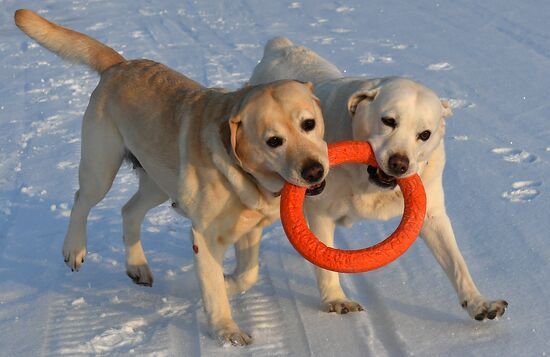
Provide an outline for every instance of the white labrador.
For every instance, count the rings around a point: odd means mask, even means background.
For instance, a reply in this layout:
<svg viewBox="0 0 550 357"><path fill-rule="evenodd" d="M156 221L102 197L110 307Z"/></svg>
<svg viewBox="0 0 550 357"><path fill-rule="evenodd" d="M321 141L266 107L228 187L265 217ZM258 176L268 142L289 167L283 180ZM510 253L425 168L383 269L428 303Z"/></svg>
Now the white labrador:
<svg viewBox="0 0 550 357"><path fill-rule="evenodd" d="M452 113L447 102L441 101L433 91L414 81L396 77L372 79L343 77L341 73L335 66L307 48L295 45L286 38L275 38L267 43L262 60L256 67L250 80L251 85L282 79L294 79L314 82L315 93L321 101L325 120L327 142L350 140L370 141L381 169L359 165L346 165L333 168L327 179L326 189L322 195L306 200L306 210L311 229L322 242L332 247L336 224L350 225L358 219L377 219L386 220L401 214L403 210L402 194L396 184L395 177L405 177L416 173L420 174L427 193L427 212L421 235L455 288L461 304L475 320L494 319L503 314L508 304L503 300L489 300L482 296L474 283L457 245L451 224L445 208L442 178L445 161L444 143L445 121ZM317 268L316 272L322 301L326 310L341 313L362 310L359 304L348 299L340 286L338 274Z"/></svg>
<svg viewBox="0 0 550 357"><path fill-rule="evenodd" d="M82 150L79 171L79 183L63 248L65 261L73 271L80 268L86 254L86 225L89 212L107 193L124 158L130 158L139 173L139 190L122 209L127 273L137 284L150 286L153 280L140 240L140 226L147 211L169 199L173 200L177 210L192 221L193 250L205 310L214 333L222 340L238 345L251 343L251 337L240 330L232 318L227 294L247 289L256 279L258 273L257 256L248 256L250 247L258 246L263 228L278 218L279 193L285 181L308 187L311 193L321 193L328 169L327 146L323 140L324 126L318 100L313 96L311 84L288 80L229 92L206 88L161 64L147 60L126 60L112 49L87 36L51 23L29 10L18 10L15 15L16 24L27 34L48 49L64 58L85 64L100 73L101 79L91 98L84 117L82 132ZM223 255L230 244L236 244L238 263L235 273L223 281Z"/></svg>

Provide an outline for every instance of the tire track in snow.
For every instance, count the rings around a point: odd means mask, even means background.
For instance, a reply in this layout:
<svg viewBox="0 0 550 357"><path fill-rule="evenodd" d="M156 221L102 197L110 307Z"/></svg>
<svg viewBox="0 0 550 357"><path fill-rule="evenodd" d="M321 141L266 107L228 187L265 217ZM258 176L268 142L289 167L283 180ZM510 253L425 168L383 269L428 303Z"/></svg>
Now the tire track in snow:
<svg viewBox="0 0 550 357"><path fill-rule="evenodd" d="M203 51L203 60L207 62L203 66L203 79L201 84L210 87L225 87L229 84L236 84L236 81L231 78L233 74L226 70L221 64L223 60L226 63L234 63L237 59L231 54L233 50L229 44L228 39L219 34L219 31L224 29L225 25L224 21L221 17L216 20L221 20L221 25L219 29L215 27L208 18L208 12L200 9L198 3L193 3L193 13L198 13L198 20L194 25L196 35L195 36L197 44L204 43L208 43L207 49Z"/></svg>
<svg viewBox="0 0 550 357"><path fill-rule="evenodd" d="M221 60L225 58L227 63L233 63L236 59L230 54L232 49L228 47L225 42L209 24L205 22L204 16L189 16L188 13L196 14L199 10L192 4L182 4L193 6L191 12L180 8L180 14L166 13L161 18L153 20L150 16L144 24L144 30L158 46L150 48L157 60L191 78L206 86L223 86L232 75L221 66ZM183 44L173 42L173 38L182 38ZM185 55L181 57L181 51L175 52L171 50L183 48ZM202 43L210 43L206 47Z"/></svg>
<svg viewBox="0 0 550 357"><path fill-rule="evenodd" d="M0 255L8 254L3 261L9 263L8 274L20 261L25 259L28 252L13 240L20 239L19 228L16 223L21 220L20 214L28 214L28 207L25 207L29 197L23 195L29 187L26 179L26 168L32 160L33 145L32 140L43 132L48 133L47 123L41 118L44 114L40 112L39 119L33 121L32 117L38 114L34 106L38 102L37 98L41 95L41 91L31 89L34 76L29 72L36 71L36 67L27 64L21 68L23 73L21 81L14 81L11 85L11 90L17 94L11 96L18 101L9 103L9 107L18 108L13 114L11 122L4 124L9 126L10 136L5 137L7 143L1 146L10 151L7 159L2 159L2 166L10 175L2 173L2 177L13 176L2 184L3 198L8 209L4 210L7 220L1 224L0 229ZM28 50L28 44L31 40L25 39L21 42L11 43L18 48L11 53L26 56L29 62L37 56ZM33 312L42 312L41 307L49 310L51 302L54 300L50 292L46 292L34 306ZM53 324L48 313L46 319L40 314L34 316L33 320L43 322L45 326L42 330L43 336L47 336ZM54 269L51 265L40 264L40 276L48 277L55 276ZM42 341L37 342L43 346L41 350L47 349L47 337ZM10 252L6 253L5 247L10 247ZM18 88L21 82L20 90L12 88ZM36 245L33 249L39 249Z"/></svg>
<svg viewBox="0 0 550 357"><path fill-rule="evenodd" d="M269 231L264 233L262 240L262 253L260 257L262 263L260 273L265 275L265 279L269 281L271 289L268 296L278 300L278 313L279 317L284 323L284 327L282 333L283 337L292 348L292 354L302 356L311 355L312 351L304 323L303 317L300 311L300 305L295 294L293 294L289 278L293 276L293 273L289 271L285 265L284 251L277 240L285 239L280 226L277 226Z"/></svg>
<svg viewBox="0 0 550 357"><path fill-rule="evenodd" d="M406 354L406 344L400 336L395 323L391 318L387 306L375 287L367 282L364 274L341 274L342 286L348 291L351 298L366 303L367 311L340 315L321 311L313 266L296 253L288 244L280 226L276 226L271 235L271 239L265 237L267 249L262 257L265 267L275 278L279 289L274 292L279 298L284 312L282 317L288 325L293 326L287 336L295 334L298 341L291 342L292 347L300 345L303 349L299 352L293 351L293 355L335 355L345 352L338 349L341 345L349 346L345 353L352 355L393 356ZM299 333L292 329L297 329Z"/></svg>
<svg viewBox="0 0 550 357"><path fill-rule="evenodd" d="M19 189L22 185L21 172L21 166L22 158L26 157L29 150L28 145L20 146L19 143L10 138L16 137L22 139L25 137L24 131L28 124L24 114L21 112L14 111L15 115L9 123L3 123L2 127L11 125L10 129L5 129L10 135L3 136L2 143L3 150L11 150L6 154L1 153L0 159L2 160L0 167L0 172L2 175L2 181L0 185L2 192L2 200L0 209L6 218L0 229L0 236L6 237L13 223L13 217L16 213L19 199L21 193ZM18 102L12 104L13 108L28 108L30 100L28 92L29 74L28 66L23 72L24 81L21 86L21 90L16 90ZM24 53L26 52L26 41L18 42L14 41L11 45ZM6 239L0 239L0 248L3 248L8 243ZM0 249L0 254L4 250ZM18 51L12 48L14 52ZM11 177L7 179L4 177Z"/></svg>
<svg viewBox="0 0 550 357"><path fill-rule="evenodd" d="M101 325L100 321L90 322L89 316L96 316L101 317L102 312L86 303L83 299L77 299L72 301L60 294L52 294L49 298L50 302L48 312L48 317L47 332L44 340L46 355L71 355L75 353L91 353L90 349L82 345L82 340L91 340L93 336L100 333Z"/></svg>
<svg viewBox="0 0 550 357"><path fill-rule="evenodd" d="M508 37L511 40L533 51L544 59L547 63L550 62L550 50L547 50L541 43L550 43L550 37L531 31L525 27L507 19L501 19L502 24L495 26L496 30Z"/></svg>
<svg viewBox="0 0 550 357"><path fill-rule="evenodd" d="M190 40L194 43L184 47L193 47L193 51L191 73L183 69L182 73L187 76L194 77L193 69L197 69L202 74L197 79L201 84L211 87L229 87L233 88L240 87L248 78L249 70L255 65L255 60L235 52L240 48L234 44L233 31L238 35L239 23L234 24L229 22L221 16L213 21L211 12L203 9L204 5L200 3L187 3L188 9L180 9L177 15L167 14L161 24L155 24L160 28L149 28L148 33L156 34L155 41L161 43L165 33L169 33L168 42L175 34L180 33L182 37ZM177 67L189 68L189 63L190 56L179 57L174 60L180 65ZM242 11L248 8L240 2L232 3L227 6L236 6ZM175 64L166 63L170 66ZM209 46L204 46L205 42Z"/></svg>
<svg viewBox="0 0 550 357"><path fill-rule="evenodd" d="M396 325L392 319L387 305L376 287L369 283L367 279L367 273L359 274L340 274L341 283L345 291L352 292L347 296L353 299L360 297L359 302L364 303L367 318L363 319L357 320L357 329L363 336L368 343L368 347L371 355L376 356L384 354L390 356L402 356L407 354L406 342L401 338ZM343 238L338 240L343 249L352 249L348 242L353 241L353 231L349 230L340 229L335 232ZM387 234L381 225L377 225L373 232L372 236L377 237L383 237Z"/></svg>
<svg viewBox="0 0 550 357"><path fill-rule="evenodd" d="M208 356L219 354L222 347L224 356L286 356L297 355L295 340L304 335L288 336L289 326L286 311L281 307L273 281L267 263L261 262L264 257L260 257L260 279L249 291L235 296L230 299L233 313L233 317L242 330L251 334L254 340L252 344L246 347L220 346L217 340L209 335L205 314L201 306L197 313L201 337L200 342L200 355ZM291 331L295 331L295 327L290 327Z"/></svg>
<svg viewBox="0 0 550 357"><path fill-rule="evenodd" d="M12 102L6 104L6 108L17 108L13 112L12 120L4 125L9 126L10 136L5 137L7 144L1 146L9 151L9 160L3 160L2 164L11 175L2 173L3 178L12 176L5 184L3 196L9 204L8 219L0 226L0 244L0 256L8 254L2 261L7 263L6 268L8 277L14 273L21 262L29 258L32 251L49 252L47 237L35 235L33 224L27 224L27 231L21 229L21 224L25 223L25 217L29 215L29 207L36 207L35 213L42 213L38 207L40 203L22 194L29 191L28 181L34 181L33 173L27 166L32 166L34 149L32 141L43 134L51 135L50 129L55 128L56 124L51 127L43 118L53 107L36 104L44 102L44 89L38 86L33 89L35 83L36 73L42 71L40 60L44 52L29 51L31 40L18 35L15 42L11 43L12 56L4 59L4 64L11 58L17 59L17 63L8 63L5 68L18 67L18 72L22 72L22 76L11 82L11 86L6 87L15 94L11 94ZM47 290L40 296L22 296L20 302L29 299L32 304L28 313L37 326L43 326L38 335L46 337L31 342L40 345L43 352L48 350L49 336L55 323L50 312L56 295ZM37 259L29 264L38 266L39 271L32 277L24 277L21 281L32 286L37 287L33 282L37 275L47 280L55 275L56 266L49 264L44 264L44 256L32 256ZM32 248L23 246L20 242L21 235L30 234L35 238ZM24 57L25 62L38 64L20 66L19 57ZM22 327L14 326L14 330L18 331ZM8 246L9 252L5 253Z"/></svg>
<svg viewBox="0 0 550 357"><path fill-rule="evenodd" d="M144 353L158 355L170 355L174 352L170 343L157 343L166 339L165 332L170 336L172 323L189 315L188 311L191 305L178 299L171 301L163 297L161 304L157 301L149 301L154 309L142 309L141 313L127 314L123 306L127 304L133 308L139 307L140 302L140 294L128 294L123 301L117 299L106 302L102 291L98 290L96 295L92 296L90 303L82 297L77 299L68 298L58 293L52 300L49 311L46 355L100 354L109 353ZM157 344L148 343L154 338ZM180 354L184 352L181 348L176 352ZM190 344L180 346L189 348Z"/></svg>

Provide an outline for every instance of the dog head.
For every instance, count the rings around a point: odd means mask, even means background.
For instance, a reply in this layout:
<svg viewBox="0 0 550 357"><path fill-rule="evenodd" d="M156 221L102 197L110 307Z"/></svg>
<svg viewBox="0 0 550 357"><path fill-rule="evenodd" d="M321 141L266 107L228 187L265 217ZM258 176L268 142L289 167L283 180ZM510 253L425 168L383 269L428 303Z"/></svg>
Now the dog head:
<svg viewBox="0 0 550 357"><path fill-rule="evenodd" d="M448 103L440 100L434 92L426 87L411 80L400 78L390 78L373 87L360 89L351 95L348 102L348 109L352 119L353 136L355 140L369 141L372 146L379 168L368 167L370 180L382 188L394 188L396 183L395 178L409 176L418 172L421 163L427 161L431 154L440 144L445 132L445 119L453 114Z"/></svg>
<svg viewBox="0 0 550 357"><path fill-rule="evenodd" d="M318 194L323 190L325 178L329 169L327 143L323 140L324 132L324 123L318 99L313 94L313 84L288 80L253 87L247 96L234 108L229 121L232 153L243 169L255 177L259 184L272 193L279 193L286 181L295 185L308 187L308 194Z"/></svg>

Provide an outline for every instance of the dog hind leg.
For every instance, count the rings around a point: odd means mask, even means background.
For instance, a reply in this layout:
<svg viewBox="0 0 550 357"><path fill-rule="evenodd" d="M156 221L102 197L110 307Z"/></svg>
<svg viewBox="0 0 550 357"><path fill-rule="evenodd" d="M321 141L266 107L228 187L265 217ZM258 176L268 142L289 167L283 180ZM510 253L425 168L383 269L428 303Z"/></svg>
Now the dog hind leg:
<svg viewBox="0 0 550 357"><path fill-rule="evenodd" d="M122 210L123 224L123 239L125 247L126 257L126 270L127 274L136 284L146 286L152 286L153 281L153 277L143 250L140 238L141 225L145 216L148 211L166 201L168 197L143 169L137 169L139 176L139 189L134 195L125 205Z"/></svg>
<svg viewBox="0 0 550 357"><path fill-rule="evenodd" d="M230 275L225 277L225 283L229 295L233 295L247 290L254 285L257 280L259 271L259 258L260 242L263 229L261 228L256 228L235 243L235 250L237 265L234 272Z"/></svg>
<svg viewBox="0 0 550 357"><path fill-rule="evenodd" d="M122 162L125 150L121 136L115 126L109 121L96 114L92 102L84 115L82 131L81 157L79 169L79 189L76 193L70 217L70 222L63 246L63 255L66 263L73 270L78 271L83 262L87 252L86 247L86 228L87 220L90 210L103 199L110 188Z"/></svg>

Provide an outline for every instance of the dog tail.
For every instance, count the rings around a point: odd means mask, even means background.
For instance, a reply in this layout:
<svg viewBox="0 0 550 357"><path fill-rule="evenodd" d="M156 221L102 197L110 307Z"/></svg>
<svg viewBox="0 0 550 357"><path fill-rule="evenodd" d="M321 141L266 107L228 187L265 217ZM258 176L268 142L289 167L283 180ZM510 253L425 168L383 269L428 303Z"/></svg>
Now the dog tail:
<svg viewBox="0 0 550 357"><path fill-rule="evenodd" d="M111 48L88 36L72 30L60 26L49 21L30 10L24 9L20 9L16 11L14 16L16 25L25 33L30 37L49 50L63 58L70 61L87 65L96 71L100 73L114 65L125 61L124 57Z"/></svg>
<svg viewBox="0 0 550 357"><path fill-rule="evenodd" d="M288 47L293 45L293 42L288 39L289 38L283 37L275 37L268 41L264 49L264 55L270 52L281 49L281 48Z"/></svg>

